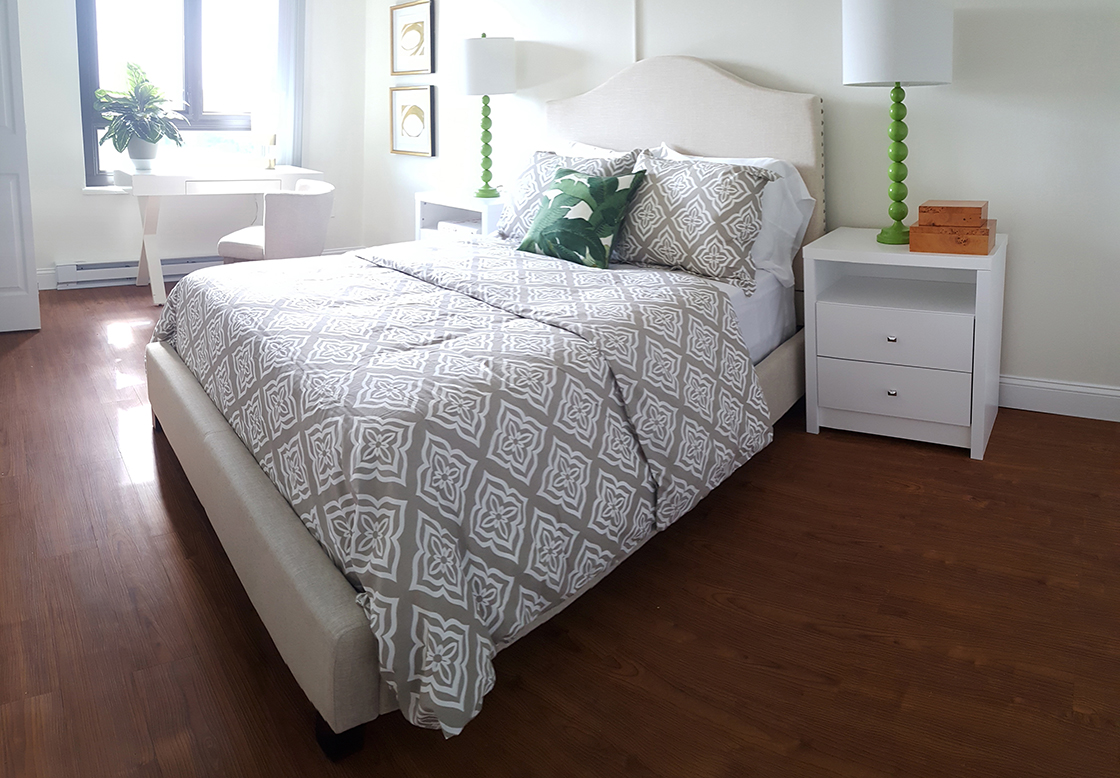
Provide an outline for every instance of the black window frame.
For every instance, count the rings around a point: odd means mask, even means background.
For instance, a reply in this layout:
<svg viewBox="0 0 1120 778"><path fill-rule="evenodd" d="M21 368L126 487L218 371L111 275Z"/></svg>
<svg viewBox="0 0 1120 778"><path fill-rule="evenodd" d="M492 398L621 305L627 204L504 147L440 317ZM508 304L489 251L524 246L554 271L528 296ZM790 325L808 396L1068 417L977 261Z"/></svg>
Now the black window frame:
<svg viewBox="0 0 1120 778"><path fill-rule="evenodd" d="M99 75L96 12L96 0L76 0L76 11L79 75L86 186L112 186L112 174L101 170L97 132L108 124L97 113L94 93L99 87ZM179 112L188 119L186 123L176 120L175 124L182 131L247 131L251 129L251 118L248 113L232 114L206 112L202 84L202 0L184 0L184 97L187 107Z"/></svg>

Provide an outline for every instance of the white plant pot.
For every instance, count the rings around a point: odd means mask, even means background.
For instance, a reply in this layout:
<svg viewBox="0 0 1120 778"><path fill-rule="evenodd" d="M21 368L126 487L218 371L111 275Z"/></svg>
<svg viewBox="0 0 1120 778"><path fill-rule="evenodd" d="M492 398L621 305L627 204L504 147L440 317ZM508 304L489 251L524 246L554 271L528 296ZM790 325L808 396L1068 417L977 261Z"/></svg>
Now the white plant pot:
<svg viewBox="0 0 1120 778"><path fill-rule="evenodd" d="M138 137L133 137L129 142L127 149L135 170L140 171L152 170L152 162L156 155L158 148L158 144L149 142Z"/></svg>

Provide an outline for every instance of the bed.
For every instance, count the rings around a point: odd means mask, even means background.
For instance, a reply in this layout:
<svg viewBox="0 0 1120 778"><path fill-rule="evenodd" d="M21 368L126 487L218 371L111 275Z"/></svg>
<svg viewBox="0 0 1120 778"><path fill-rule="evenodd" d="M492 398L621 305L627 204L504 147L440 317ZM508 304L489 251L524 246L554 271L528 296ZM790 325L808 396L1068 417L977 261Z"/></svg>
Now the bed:
<svg viewBox="0 0 1120 778"><path fill-rule="evenodd" d="M370 614L355 600L356 590L330 558L177 353L163 341L153 341L146 351L148 390L154 416L175 451L256 610L300 686L320 715L320 742L329 752L332 733L353 733L362 724L400 706L396 687L379 673L379 646L370 627ZM817 204L805 233L806 243L824 232L824 192L821 102L816 96L781 92L757 87L703 61L686 57L661 57L639 62L587 94L548 104L548 125L553 141L576 141L612 149L651 148L666 142L681 152L710 157L772 157L793 162ZM803 336L799 333L785 340L753 368L769 416L761 421L769 427L804 394ZM501 645L508 645L563 609L645 541L646 536L609 564L593 566L564 601L549 604L518 625ZM442 279L448 272L434 260L432 274ZM390 249L379 260L391 267L394 260Z"/></svg>

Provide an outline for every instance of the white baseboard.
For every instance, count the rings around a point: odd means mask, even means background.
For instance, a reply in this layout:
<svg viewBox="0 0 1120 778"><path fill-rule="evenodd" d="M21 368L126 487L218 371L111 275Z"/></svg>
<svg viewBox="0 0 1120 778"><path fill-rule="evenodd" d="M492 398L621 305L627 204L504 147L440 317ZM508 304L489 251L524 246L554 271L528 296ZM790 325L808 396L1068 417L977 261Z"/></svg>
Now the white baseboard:
<svg viewBox="0 0 1120 778"><path fill-rule="evenodd" d="M37 277L38 289L43 290L57 289L57 275L55 267L45 268L41 267L37 269Z"/></svg>
<svg viewBox="0 0 1120 778"><path fill-rule="evenodd" d="M74 289L128 285L136 283L140 264L135 260L111 262L83 262L55 264L55 281L57 289ZM216 256L169 258L162 260L163 274L165 281L176 281L192 271L221 264L221 258Z"/></svg>
<svg viewBox="0 0 1120 778"><path fill-rule="evenodd" d="M57 267L44 268L40 266L37 270L37 276L38 290L51 290L59 288L58 274ZM365 248L363 245L354 247L330 249L324 250L324 255L339 255ZM135 279L135 272L130 272L129 278L121 279L115 278L99 285L110 285L130 283ZM167 271L176 269L172 266L178 261L174 259L164 259L165 275L169 280L173 280L174 272L169 276ZM73 286L69 283L67 289ZM211 259L218 260L217 256Z"/></svg>
<svg viewBox="0 0 1120 778"><path fill-rule="evenodd" d="M1120 422L1120 387L1116 387L1027 378L1003 375L1000 380L999 406L1004 407L1078 417Z"/></svg>

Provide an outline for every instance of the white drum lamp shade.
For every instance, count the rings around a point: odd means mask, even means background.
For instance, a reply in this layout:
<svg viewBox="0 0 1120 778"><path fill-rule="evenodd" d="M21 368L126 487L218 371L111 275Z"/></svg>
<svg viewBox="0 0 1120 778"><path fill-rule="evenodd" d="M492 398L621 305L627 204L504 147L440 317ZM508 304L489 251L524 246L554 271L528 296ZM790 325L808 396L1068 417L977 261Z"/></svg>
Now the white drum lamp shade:
<svg viewBox="0 0 1120 778"><path fill-rule="evenodd" d="M511 38L499 38L483 37L465 40L464 76L465 82L465 94L474 96L512 93L516 91L516 63L515 40Z"/></svg>
<svg viewBox="0 0 1120 778"><path fill-rule="evenodd" d="M937 0L844 0L842 8L843 60L843 84L848 85L875 86L892 86L897 83L906 86L949 84L952 78L953 40L953 12L951 7Z"/></svg>
<svg viewBox="0 0 1120 778"><path fill-rule="evenodd" d="M891 97L888 156L891 162L888 168L890 205L887 211L893 223L878 234L878 242L890 244L908 244L909 232L902 222L909 212L904 201L908 193L904 180L908 171L904 162L909 152L904 142L907 134L904 86L949 84L952 79L953 42L953 8L941 0L842 0L843 80L844 85L893 87Z"/></svg>
<svg viewBox="0 0 1120 778"><path fill-rule="evenodd" d="M475 196L485 198L496 198L501 193L489 184L492 179L490 154L492 153L491 140L490 95L513 93L516 89L516 57L515 42L513 38L491 38L483 34L480 38L464 40L464 90L467 95L482 95L482 186L475 192Z"/></svg>

